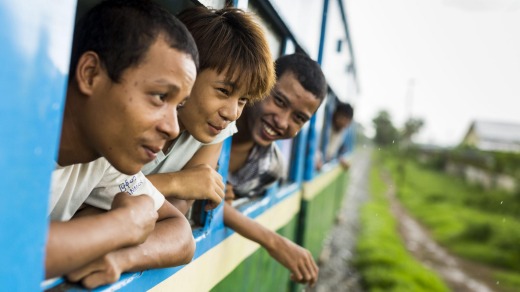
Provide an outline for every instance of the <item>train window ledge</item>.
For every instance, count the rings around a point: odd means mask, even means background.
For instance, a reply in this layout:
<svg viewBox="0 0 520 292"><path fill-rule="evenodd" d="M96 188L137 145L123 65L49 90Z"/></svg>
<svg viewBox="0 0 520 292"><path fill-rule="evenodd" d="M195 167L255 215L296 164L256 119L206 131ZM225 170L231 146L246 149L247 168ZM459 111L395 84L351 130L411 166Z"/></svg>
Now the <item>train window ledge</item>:
<svg viewBox="0 0 520 292"><path fill-rule="evenodd" d="M301 184L294 182L281 185L277 184L270 188L266 191L265 195L258 196L251 198L242 198L234 201L233 206L237 208L241 212L245 215L251 218L255 218L263 213L270 208L301 189Z"/></svg>
<svg viewBox="0 0 520 292"><path fill-rule="evenodd" d="M348 152L343 154L338 157L325 162L322 167L318 172L319 174L328 172L334 169L340 164L339 161L340 158L345 158L349 161L352 155L352 151L350 151Z"/></svg>
<svg viewBox="0 0 520 292"><path fill-rule="evenodd" d="M301 190L301 184L294 182L288 182L281 185L277 183L266 191L265 195L258 196L251 198L238 199L233 202L234 206L245 215L253 219L260 215L281 201ZM218 245L220 241L226 239L214 234L221 239L216 241L209 239L215 230L208 230L202 226L193 226L193 234L198 247L200 242L204 251L197 253L196 258L206 252L214 246ZM88 291L86 289L77 284L67 282L62 278L54 278L43 281L41 285L42 290L47 292L66 291ZM143 272L136 272L134 273L123 273L119 281L113 284L96 288L95 291L114 291L125 288L129 288L134 280L136 280L142 276ZM166 268L173 274L183 268L182 267ZM145 273L154 273L156 270L149 270ZM208 241L202 245L202 241ZM213 246L205 246L208 244Z"/></svg>

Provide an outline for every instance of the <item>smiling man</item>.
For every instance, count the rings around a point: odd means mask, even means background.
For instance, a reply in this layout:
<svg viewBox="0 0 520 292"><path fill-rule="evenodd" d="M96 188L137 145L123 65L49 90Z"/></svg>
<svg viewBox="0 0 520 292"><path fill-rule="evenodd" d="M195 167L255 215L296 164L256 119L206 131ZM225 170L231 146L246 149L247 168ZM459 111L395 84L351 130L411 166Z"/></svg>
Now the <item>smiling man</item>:
<svg viewBox="0 0 520 292"><path fill-rule="evenodd" d="M103 1L92 9L78 25L75 33L62 130L56 169L53 173L49 211L50 225L46 259L46 277L66 275L71 281L80 281L89 288L117 281L122 271L132 271L183 264L190 261L194 252L194 242L189 224L183 215L164 199L163 195L139 172L143 165L153 160L166 142L178 136L177 108L182 105L190 93L196 77L198 54L194 41L184 25L168 12L150 1L135 0L119 1ZM85 203L109 212L85 214L87 209L82 209ZM110 187L113 181L119 182Z"/></svg>
<svg viewBox="0 0 520 292"><path fill-rule="evenodd" d="M226 192L226 202L236 197L242 197L253 196L261 194L271 185L282 178L284 171L282 156L274 141L281 139L293 138L316 111L325 97L327 90L325 78L318 64L305 55L299 54L294 54L281 57L276 61L275 69L278 80L270 95L266 99L246 108L242 116L237 122L238 132L233 138L230 159L228 185ZM229 204L225 204L224 215L224 223L243 236L258 243L268 251L271 256L291 271L291 279L301 283L307 283L312 286L316 282L318 275L318 268L309 251L297 245L273 231L264 227L235 209Z"/></svg>

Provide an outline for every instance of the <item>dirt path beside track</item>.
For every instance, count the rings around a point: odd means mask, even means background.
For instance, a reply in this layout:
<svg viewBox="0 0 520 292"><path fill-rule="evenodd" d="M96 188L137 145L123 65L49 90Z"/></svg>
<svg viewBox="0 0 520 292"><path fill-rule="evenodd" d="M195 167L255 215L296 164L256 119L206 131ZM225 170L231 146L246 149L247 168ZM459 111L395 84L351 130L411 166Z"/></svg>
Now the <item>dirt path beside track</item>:
<svg viewBox="0 0 520 292"><path fill-rule="evenodd" d="M492 270L479 264L469 262L450 254L449 252L434 241L430 236L427 230L420 225L414 218L409 215L407 211L396 198L395 193L395 188L389 173L384 173L383 178L388 186L387 194L391 204L392 211L399 225L399 231L408 250L420 261L426 266L436 271L453 291L462 292L478 292L499 291L499 283L495 283L491 276Z"/></svg>
<svg viewBox="0 0 520 292"><path fill-rule="evenodd" d="M320 276L316 287L306 290L315 292L344 291L354 292L363 291L360 284L360 276L352 265L359 226L359 210L363 204L369 197L369 183L371 160L370 149L358 149L353 157L350 172L349 184L337 223L326 239L320 259ZM476 292L501 291L500 283L496 283L491 276L493 271L488 267L465 260L452 255L432 239L427 230L420 225L407 211L396 198L394 185L389 174L385 173L383 177L388 186L387 194L391 204L391 209L399 225L399 231L408 250L413 255L426 266L436 271L453 291L460 292Z"/></svg>

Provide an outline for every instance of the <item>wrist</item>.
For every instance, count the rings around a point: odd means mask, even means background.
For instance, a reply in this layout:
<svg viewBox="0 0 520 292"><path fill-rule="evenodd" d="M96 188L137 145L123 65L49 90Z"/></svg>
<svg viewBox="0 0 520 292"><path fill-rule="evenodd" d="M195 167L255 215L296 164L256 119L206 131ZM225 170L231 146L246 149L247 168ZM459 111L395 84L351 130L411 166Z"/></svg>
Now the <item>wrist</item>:
<svg viewBox="0 0 520 292"><path fill-rule="evenodd" d="M182 193L183 195L183 191L179 189L183 186L183 184L178 182L180 181L179 180L176 172L172 172L170 173L166 173L167 184L168 186L168 190L165 195L168 196L173 196L178 199L181 199Z"/></svg>
<svg viewBox="0 0 520 292"><path fill-rule="evenodd" d="M141 243L142 234L136 224L132 215L132 210L128 208L118 208L109 212L108 214L113 215L111 219L114 225L117 226L120 231L119 238L121 238L122 243L120 247L132 246Z"/></svg>
<svg viewBox="0 0 520 292"><path fill-rule="evenodd" d="M278 247L280 238L276 232L269 230L266 233L265 238L261 243L261 244L265 249L269 251L276 250Z"/></svg>

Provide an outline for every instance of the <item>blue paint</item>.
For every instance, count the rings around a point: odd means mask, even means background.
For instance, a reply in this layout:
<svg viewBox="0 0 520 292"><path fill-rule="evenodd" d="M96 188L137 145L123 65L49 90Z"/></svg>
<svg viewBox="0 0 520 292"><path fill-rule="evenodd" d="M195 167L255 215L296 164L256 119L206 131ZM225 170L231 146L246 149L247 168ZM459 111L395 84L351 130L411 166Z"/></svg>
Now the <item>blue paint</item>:
<svg viewBox="0 0 520 292"><path fill-rule="evenodd" d="M310 121L310 128L307 143L308 143L306 159L305 163L305 167L304 180L308 181L313 179L315 175L315 154L317 146L318 140L316 126L316 115L313 115ZM323 8L323 12L320 36L320 40L318 54L317 62L321 65L322 64L324 47L325 42L326 28L329 0L324 0Z"/></svg>
<svg viewBox="0 0 520 292"><path fill-rule="evenodd" d="M299 133L295 138L296 147L295 148L296 152L294 156L294 160L292 161L291 168L291 172L290 172L292 180L297 183L302 183L304 176L304 166L306 157L305 155L306 147L306 143L308 136L309 128L308 124L301 129Z"/></svg>
<svg viewBox="0 0 520 292"><path fill-rule="evenodd" d="M66 5L54 10L60 3L43 1L26 4L16 1L0 0L0 86L2 94L0 112L2 144L0 142L0 182L4 192L0 206L0 251L0 286L2 291L38 291L44 276L44 252L48 226L47 217L47 209L49 198L50 176L55 164L67 75L55 63L61 61L68 67L72 34L58 34L47 24L52 20L60 19L62 23L72 28L75 12L75 3ZM63 48L64 56L52 58L50 49L57 39L70 46ZM28 33L27 35L19 35L22 28ZM24 14L31 8L32 15ZM45 5L47 9L38 9Z"/></svg>

